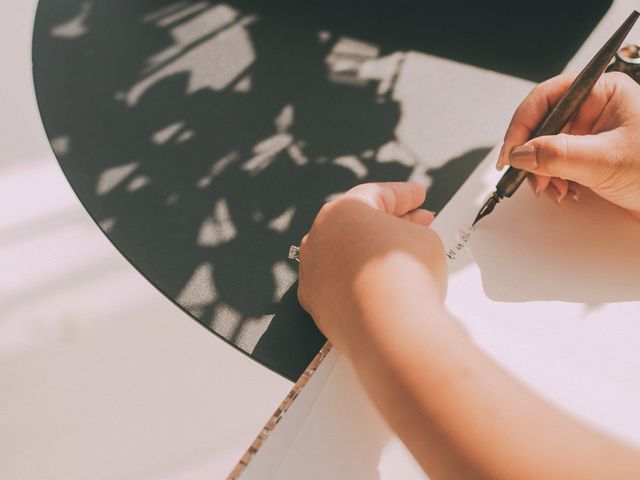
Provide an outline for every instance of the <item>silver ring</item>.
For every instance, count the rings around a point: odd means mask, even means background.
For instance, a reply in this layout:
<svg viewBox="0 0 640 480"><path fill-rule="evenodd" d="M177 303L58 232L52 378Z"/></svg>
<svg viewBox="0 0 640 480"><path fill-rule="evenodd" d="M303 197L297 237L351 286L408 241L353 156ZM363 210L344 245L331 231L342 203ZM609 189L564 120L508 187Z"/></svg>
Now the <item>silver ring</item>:
<svg viewBox="0 0 640 480"><path fill-rule="evenodd" d="M288 258L296 261L299 262L300 253L300 249L298 246L292 245L289 250L288 257Z"/></svg>

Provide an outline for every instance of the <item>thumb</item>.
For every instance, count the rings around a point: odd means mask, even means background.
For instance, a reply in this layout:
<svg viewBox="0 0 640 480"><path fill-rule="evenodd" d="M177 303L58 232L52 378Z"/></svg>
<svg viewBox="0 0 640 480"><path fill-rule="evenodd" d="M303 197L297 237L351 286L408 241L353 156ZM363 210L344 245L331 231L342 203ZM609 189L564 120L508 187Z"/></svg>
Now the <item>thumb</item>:
<svg viewBox="0 0 640 480"><path fill-rule="evenodd" d="M344 194L341 198L354 198L362 201L376 209L395 216L403 216L420 207L425 200L426 190L421 186L414 182L381 182L379 183L369 183L356 186Z"/></svg>
<svg viewBox="0 0 640 480"><path fill-rule="evenodd" d="M617 132L613 131L592 135L571 135L562 133L557 135L538 137L529 141L523 145L515 148L509 153L509 162L513 167L528 171L538 175L561 178L574 181L589 187L597 187L614 173L619 163L620 156L617 139Z"/></svg>

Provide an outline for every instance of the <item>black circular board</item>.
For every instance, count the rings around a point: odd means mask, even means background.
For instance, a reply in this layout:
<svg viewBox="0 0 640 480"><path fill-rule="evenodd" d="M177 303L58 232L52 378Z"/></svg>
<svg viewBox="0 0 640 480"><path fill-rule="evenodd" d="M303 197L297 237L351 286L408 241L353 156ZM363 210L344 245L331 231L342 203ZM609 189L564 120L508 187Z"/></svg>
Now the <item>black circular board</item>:
<svg viewBox="0 0 640 480"><path fill-rule="evenodd" d="M409 169L399 162L378 163L369 153L393 139L400 112L392 97L379 97L376 82L337 81L327 74L327 60L340 38L347 37L378 47L378 55L414 49L537 81L560 71L608 8L610 2L535 2L404 2L186 1L128 1L40 0L33 35L33 71L38 104L48 138L64 172L86 209L121 253L161 291L202 324L267 367L295 380L325 340L296 301L294 264L286 259L288 248L304 235L320 205L331 195L364 181L406 180ZM368 169L365 179L328 160L356 154ZM431 195L426 208L440 209L462 180L457 177L444 186L447 194ZM481 151L468 161L471 170L487 151Z"/></svg>

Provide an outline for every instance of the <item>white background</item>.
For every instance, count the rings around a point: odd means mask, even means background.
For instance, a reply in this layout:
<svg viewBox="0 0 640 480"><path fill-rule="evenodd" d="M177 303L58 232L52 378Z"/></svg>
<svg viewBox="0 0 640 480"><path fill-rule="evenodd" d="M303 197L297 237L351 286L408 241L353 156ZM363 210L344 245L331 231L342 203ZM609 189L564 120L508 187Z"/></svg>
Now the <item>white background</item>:
<svg viewBox="0 0 640 480"><path fill-rule="evenodd" d="M0 4L0 222L0 479L219 479L228 473L290 388L291 383L255 363L198 325L159 293L124 260L93 223L69 187L48 145L37 111L31 76L31 39L36 0L3 0Z"/></svg>

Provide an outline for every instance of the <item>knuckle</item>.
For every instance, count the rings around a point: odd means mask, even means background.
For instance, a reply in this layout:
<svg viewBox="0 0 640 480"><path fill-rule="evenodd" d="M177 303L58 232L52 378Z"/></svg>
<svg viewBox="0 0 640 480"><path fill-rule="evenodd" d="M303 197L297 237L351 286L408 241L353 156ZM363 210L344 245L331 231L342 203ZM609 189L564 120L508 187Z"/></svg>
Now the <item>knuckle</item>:
<svg viewBox="0 0 640 480"><path fill-rule="evenodd" d="M567 134L561 133L545 141L541 142L536 146L537 158L539 165L547 170L552 170L559 163L564 161L567 157Z"/></svg>
<svg viewBox="0 0 640 480"><path fill-rule="evenodd" d="M375 183L361 183L351 188L347 193L349 193L365 191L373 187L374 187L378 185Z"/></svg>
<svg viewBox="0 0 640 480"><path fill-rule="evenodd" d="M566 160L569 154L568 143L568 134L562 133L556 136L556 141L551 143L555 144L553 148L554 158L557 161L561 161Z"/></svg>
<svg viewBox="0 0 640 480"><path fill-rule="evenodd" d="M378 193L379 203L382 207L385 212L390 213L394 212L398 207L398 200L402 198L400 187L390 183L390 188L381 190Z"/></svg>
<svg viewBox="0 0 640 480"><path fill-rule="evenodd" d="M302 285L302 281L300 281L298 285L297 292L297 298L300 305L306 310L306 296L304 292L304 289Z"/></svg>
<svg viewBox="0 0 640 480"><path fill-rule="evenodd" d="M542 83L535 85L531 90L527 98L528 99L533 99L538 98L544 95L544 91L546 82L542 82Z"/></svg>
<svg viewBox="0 0 640 480"><path fill-rule="evenodd" d="M337 199L324 204L319 210L314 220L310 230L311 237L318 236L320 232L324 231L331 225L341 220L339 219L348 215L351 207L351 203L348 198L346 199Z"/></svg>
<svg viewBox="0 0 640 480"><path fill-rule="evenodd" d="M633 80L625 73L619 71L607 72L605 78L615 84L626 86L628 83L633 83Z"/></svg>
<svg viewBox="0 0 640 480"><path fill-rule="evenodd" d="M300 251L300 255L301 257L303 253L306 249L307 251L309 240L309 232L302 237L299 247Z"/></svg>
<svg viewBox="0 0 640 480"><path fill-rule="evenodd" d="M306 251L309 249L310 245L309 236L311 235L308 233L302 237L299 247L300 253L299 257L301 262L303 256L304 256Z"/></svg>
<svg viewBox="0 0 640 480"><path fill-rule="evenodd" d="M571 82L573 82L576 77L576 73L562 73L553 77L545 82L543 83L550 84L559 82L568 86Z"/></svg>
<svg viewBox="0 0 640 480"><path fill-rule="evenodd" d="M355 186L348 190L345 194L341 195L336 199L338 203L354 197L368 198L379 194L379 193L384 187L385 183L377 182L371 182L369 183L362 183Z"/></svg>
<svg viewBox="0 0 640 480"><path fill-rule="evenodd" d="M306 281L303 275L300 275L299 278L297 290L297 298L298 302L303 309L310 314L312 314L312 304L310 291Z"/></svg>
<svg viewBox="0 0 640 480"><path fill-rule="evenodd" d="M633 79L629 74L617 71L613 72L609 72L602 78L605 82L609 98L619 94L627 98L630 96L636 100L640 91L640 84Z"/></svg>
<svg viewBox="0 0 640 480"><path fill-rule="evenodd" d="M324 204L319 210L317 214L315 219L314 224L315 225L319 224L325 221L340 202L338 201L332 201Z"/></svg>
<svg viewBox="0 0 640 480"><path fill-rule="evenodd" d="M526 141L530 134L530 132L524 122L525 114L521 113L523 109L519 108L514 115L506 131L503 139L504 143L508 149L507 153L509 153L510 149Z"/></svg>
<svg viewBox="0 0 640 480"><path fill-rule="evenodd" d="M324 219L330 218L341 214L349 209L353 202L353 197L342 196L332 201L325 204L321 208L319 214Z"/></svg>

